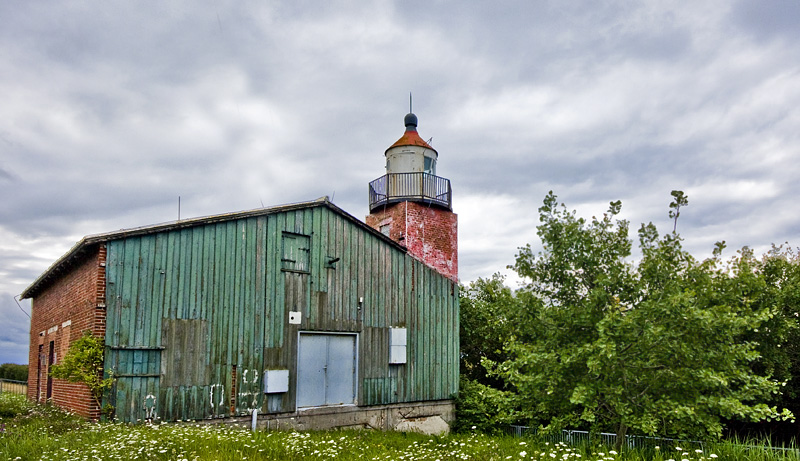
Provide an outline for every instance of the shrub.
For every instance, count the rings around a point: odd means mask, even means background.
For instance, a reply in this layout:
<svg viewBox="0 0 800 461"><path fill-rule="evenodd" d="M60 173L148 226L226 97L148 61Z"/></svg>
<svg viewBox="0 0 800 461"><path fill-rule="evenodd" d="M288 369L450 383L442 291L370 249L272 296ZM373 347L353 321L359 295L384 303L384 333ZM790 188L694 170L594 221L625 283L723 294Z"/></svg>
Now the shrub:
<svg viewBox="0 0 800 461"><path fill-rule="evenodd" d="M460 389L456 401L456 419L452 429L458 432L477 431L489 434L495 434L504 431L508 425L515 422L513 409L508 393L467 378L462 378L460 382Z"/></svg>
<svg viewBox="0 0 800 461"><path fill-rule="evenodd" d="M103 339L92 335L88 330L83 336L71 344L68 352L61 363L52 366L50 373L53 378L64 379L76 383L83 383L89 388L98 407L101 407L101 402L103 395L113 385L113 376L109 370L109 378L103 378L103 362L104 344Z"/></svg>

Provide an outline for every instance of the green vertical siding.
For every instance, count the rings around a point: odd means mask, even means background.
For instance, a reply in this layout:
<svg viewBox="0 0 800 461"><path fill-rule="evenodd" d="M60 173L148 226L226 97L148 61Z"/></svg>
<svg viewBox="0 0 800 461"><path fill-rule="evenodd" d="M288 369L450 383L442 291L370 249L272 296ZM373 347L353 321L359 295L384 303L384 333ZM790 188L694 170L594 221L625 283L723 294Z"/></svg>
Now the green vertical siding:
<svg viewBox="0 0 800 461"><path fill-rule="evenodd" d="M109 402L117 406L117 416L124 421L135 421L147 416L147 396L155 397L157 417L167 420L201 419L246 414L258 407L260 411L282 412L295 410L296 351L299 331L355 332L359 334L358 401L360 405L447 399L458 389L458 292L453 283L339 211L320 204L301 208L108 241L106 367L114 369L119 377ZM281 263L284 232L309 236L310 248L307 271L287 271ZM389 327L408 328L407 364L389 365ZM290 369L290 391L282 394L263 394L263 372L267 369ZM288 324L288 311L299 310L303 315L301 325Z"/></svg>

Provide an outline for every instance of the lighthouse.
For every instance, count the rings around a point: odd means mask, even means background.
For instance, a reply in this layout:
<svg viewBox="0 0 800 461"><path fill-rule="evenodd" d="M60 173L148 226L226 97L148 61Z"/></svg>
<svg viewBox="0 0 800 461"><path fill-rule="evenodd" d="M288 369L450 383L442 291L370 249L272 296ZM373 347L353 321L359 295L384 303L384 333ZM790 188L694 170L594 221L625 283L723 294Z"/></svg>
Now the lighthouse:
<svg viewBox="0 0 800 461"><path fill-rule="evenodd" d="M369 214L366 218L366 224L407 248L409 253L451 280L458 282L457 229L457 216L452 210L452 191L450 181L437 175L438 152L417 133L418 117L410 112L404 117L405 131L401 137L385 151L386 165L386 174L369 183Z"/></svg>

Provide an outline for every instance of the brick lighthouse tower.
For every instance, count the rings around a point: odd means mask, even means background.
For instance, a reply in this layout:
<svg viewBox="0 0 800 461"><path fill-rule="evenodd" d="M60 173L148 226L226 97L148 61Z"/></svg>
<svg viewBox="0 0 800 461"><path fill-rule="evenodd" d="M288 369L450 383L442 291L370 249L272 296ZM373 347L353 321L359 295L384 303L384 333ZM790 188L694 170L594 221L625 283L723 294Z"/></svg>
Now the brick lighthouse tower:
<svg viewBox="0 0 800 461"><path fill-rule="evenodd" d="M370 213L366 218L366 223L407 248L409 253L452 280L458 282L457 232L457 215L452 212L452 192L449 180L436 175L438 152L420 137L417 131L418 118L412 113L408 113L404 119L406 129L402 137L385 151L386 163L386 174L369 183L369 205Z"/></svg>

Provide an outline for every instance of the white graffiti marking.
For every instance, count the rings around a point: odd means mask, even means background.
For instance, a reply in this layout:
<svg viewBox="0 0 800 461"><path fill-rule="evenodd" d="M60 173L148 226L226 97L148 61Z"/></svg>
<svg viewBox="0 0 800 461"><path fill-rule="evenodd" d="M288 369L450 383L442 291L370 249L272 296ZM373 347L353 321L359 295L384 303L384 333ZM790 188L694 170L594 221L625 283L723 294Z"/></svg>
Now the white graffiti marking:
<svg viewBox="0 0 800 461"><path fill-rule="evenodd" d="M218 391L219 395L219 400L218 404L221 408L224 403L225 389L224 384L212 384L210 387L210 392L209 399L212 410L215 407L214 398L215 391Z"/></svg>

